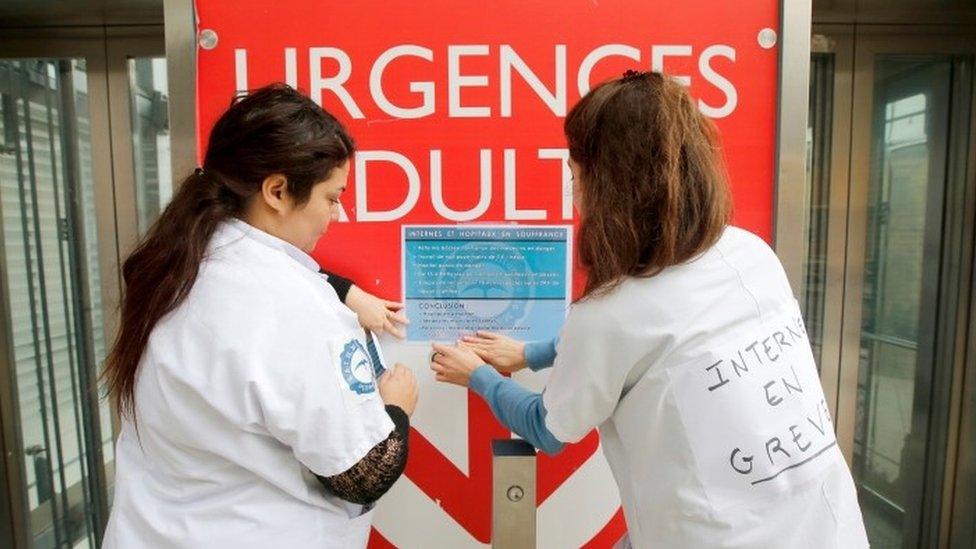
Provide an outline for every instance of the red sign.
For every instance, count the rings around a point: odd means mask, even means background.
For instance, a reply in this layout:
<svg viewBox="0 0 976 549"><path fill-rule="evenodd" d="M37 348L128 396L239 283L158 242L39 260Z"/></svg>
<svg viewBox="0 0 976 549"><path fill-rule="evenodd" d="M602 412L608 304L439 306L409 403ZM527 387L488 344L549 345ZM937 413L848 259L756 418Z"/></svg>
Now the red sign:
<svg viewBox="0 0 976 549"><path fill-rule="evenodd" d="M294 0L243 3L230 0L197 0L199 28L216 32L217 45L198 51L198 104L201 156L210 128L236 91L282 80L298 87L343 121L359 148L343 204L345 222L333 224L314 256L329 269L349 276L368 291L395 299L401 295L400 225L499 222L560 224L573 222L562 123L566 112L593 85L630 69L664 71L688 84L702 111L717 121L735 197L735 223L770 240L772 227L777 60L778 2L771 0L732 1L592 0L463 2L435 0L425 2ZM462 472L420 431L414 431L407 476L477 541L490 541L490 439L508 436L478 397L469 399L467 472ZM557 458L540 458L540 505L594 454L599 442L594 435ZM619 512L603 532L593 531L597 543L618 538L624 527Z"/></svg>

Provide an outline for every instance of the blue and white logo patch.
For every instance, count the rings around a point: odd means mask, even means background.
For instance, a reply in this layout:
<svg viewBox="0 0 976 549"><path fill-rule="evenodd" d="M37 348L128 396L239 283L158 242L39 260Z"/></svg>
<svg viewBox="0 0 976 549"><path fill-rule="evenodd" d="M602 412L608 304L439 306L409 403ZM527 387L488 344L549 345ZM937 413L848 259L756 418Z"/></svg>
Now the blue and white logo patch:
<svg viewBox="0 0 976 549"><path fill-rule="evenodd" d="M350 331L341 336L329 339L329 343L331 360L335 375L336 382L341 394L345 406L350 409L358 406L377 397L378 391L372 358L363 337L365 333L358 331Z"/></svg>
<svg viewBox="0 0 976 549"><path fill-rule="evenodd" d="M377 390L374 378L374 366L370 354L363 343L359 339L355 338L345 343L339 357L339 365L343 380L351 391L360 396L372 394Z"/></svg>

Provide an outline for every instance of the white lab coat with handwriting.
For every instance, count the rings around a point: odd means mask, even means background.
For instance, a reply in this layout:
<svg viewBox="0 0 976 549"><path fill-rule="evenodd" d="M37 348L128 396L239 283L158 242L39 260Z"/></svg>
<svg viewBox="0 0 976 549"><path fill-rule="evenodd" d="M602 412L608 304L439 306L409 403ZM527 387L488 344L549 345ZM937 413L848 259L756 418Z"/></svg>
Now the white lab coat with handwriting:
<svg viewBox="0 0 976 549"><path fill-rule="evenodd" d="M631 543L637 548L859 549L868 545L851 475L839 449L800 312L780 262L765 242L744 230L728 227L716 245L691 262L668 268L651 278L630 278L605 295L585 299L571 308L559 343L556 361L543 397L547 427L560 441L575 442L598 425L605 454L619 487Z"/></svg>
<svg viewBox="0 0 976 549"><path fill-rule="evenodd" d="M334 548L365 547L372 512L327 494L312 473L328 477L346 471L394 429L379 397L356 316L343 305L309 256L287 243L236 219L222 223L213 237L192 290L184 302L155 326L140 363L135 392L136 422L124 421L116 448L116 476L113 506L103 548Z"/></svg>

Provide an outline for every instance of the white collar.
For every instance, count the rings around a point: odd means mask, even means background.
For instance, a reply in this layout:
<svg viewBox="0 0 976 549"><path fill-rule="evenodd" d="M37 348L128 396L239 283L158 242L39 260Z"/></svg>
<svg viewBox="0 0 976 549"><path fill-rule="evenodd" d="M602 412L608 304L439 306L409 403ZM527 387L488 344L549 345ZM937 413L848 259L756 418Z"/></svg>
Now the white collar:
<svg viewBox="0 0 976 549"><path fill-rule="evenodd" d="M228 226L232 227L240 232L245 236L261 244L283 252L303 266L316 273L320 273L320 266L311 256L297 247L286 241L259 229L242 220L232 217L225 222Z"/></svg>

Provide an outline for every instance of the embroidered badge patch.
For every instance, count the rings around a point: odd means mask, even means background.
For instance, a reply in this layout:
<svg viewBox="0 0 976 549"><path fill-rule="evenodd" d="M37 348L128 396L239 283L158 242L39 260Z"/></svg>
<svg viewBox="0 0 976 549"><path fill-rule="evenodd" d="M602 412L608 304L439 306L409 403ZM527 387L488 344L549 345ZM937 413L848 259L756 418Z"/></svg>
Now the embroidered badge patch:
<svg viewBox="0 0 976 549"><path fill-rule="evenodd" d="M342 376L351 391L359 395L366 395L375 392L376 388L373 371L374 367L370 354L359 339L352 339L345 344L340 355L340 367Z"/></svg>

